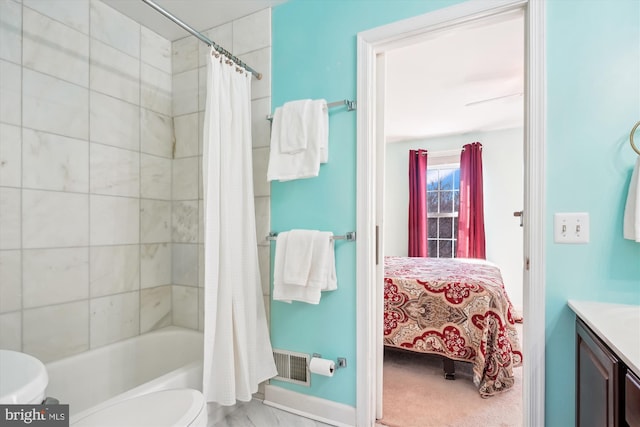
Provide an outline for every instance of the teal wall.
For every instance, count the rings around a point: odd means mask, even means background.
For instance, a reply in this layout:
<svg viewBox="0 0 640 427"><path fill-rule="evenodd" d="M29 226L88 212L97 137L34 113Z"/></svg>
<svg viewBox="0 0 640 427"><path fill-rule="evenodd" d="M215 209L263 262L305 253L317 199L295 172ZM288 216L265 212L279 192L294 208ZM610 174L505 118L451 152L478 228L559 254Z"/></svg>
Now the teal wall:
<svg viewBox="0 0 640 427"><path fill-rule="evenodd" d="M567 299L589 299L640 304L640 245L621 239L624 200L635 156L628 143L628 132L640 115L640 5L637 0L551 0L547 2L548 96L547 169L547 300L546 417L548 426L574 425L573 409L565 404L574 398L574 317L566 306ZM362 31L454 4L460 1L328 0L292 0L273 9L272 101L274 106L299 98L324 98L330 101L356 98L356 34ZM271 302L271 331L273 347L308 353L319 352L326 358L347 357L349 366L330 379L314 376L311 389L273 381L275 385L354 406L356 401L356 306L355 243L338 242L336 248L339 290L324 294L318 306ZM271 188L271 224L274 231L302 228L329 230L341 234L356 228L356 114L337 109L330 112L330 163L321 166L320 177L283 183L275 182ZM591 216L591 242L587 245L555 245L551 235L553 212L588 211Z"/></svg>
<svg viewBox="0 0 640 427"><path fill-rule="evenodd" d="M575 362L574 316L566 304L568 299L578 299L640 304L640 244L622 239L622 221L625 201L633 165L637 157L629 145L629 133L634 123L640 119L640 2L635 0L591 1L569 0L547 1L547 99L548 109L547 138L546 353L546 417L548 426L574 426L574 408L566 403L574 401ZM554 212L590 212L590 242L586 245L559 245L553 243L552 229ZM628 324L630 334L635 329Z"/></svg>
<svg viewBox="0 0 640 427"><path fill-rule="evenodd" d="M325 98L328 102L356 98L356 36L358 32L436 9L452 2L442 1L372 1L350 0L333 1L311 0L294 0L274 8L272 18L272 103L274 107L291 100L305 98ZM356 243L342 241L336 243L336 264L339 290L323 294L320 304L316 306L297 302L290 304L275 301L271 302L271 334L273 347L312 354L316 352L327 358L347 357L348 369L340 370L331 378L313 375L311 389L275 381L271 383L293 390L353 406L356 404ZM330 109L329 162L321 166L319 177L281 183L273 182L271 188L271 228L275 231L284 231L296 228L320 229L340 234L356 230L356 113L342 108Z"/></svg>

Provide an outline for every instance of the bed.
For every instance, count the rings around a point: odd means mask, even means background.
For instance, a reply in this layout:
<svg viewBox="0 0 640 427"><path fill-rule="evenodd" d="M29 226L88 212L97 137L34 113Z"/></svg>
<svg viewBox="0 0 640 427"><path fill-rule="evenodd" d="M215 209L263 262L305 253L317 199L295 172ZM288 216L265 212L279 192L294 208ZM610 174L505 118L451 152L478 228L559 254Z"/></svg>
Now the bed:
<svg viewBox="0 0 640 427"><path fill-rule="evenodd" d="M386 256L385 261L384 315L384 345L416 352L440 355L446 360L445 370L453 365L453 361L470 362L473 366L473 380L482 397L489 397L510 389L514 383L513 368L522 365L522 352L514 322L522 320L516 313L505 290L500 270L497 266L484 260L466 259L421 258Z"/></svg>

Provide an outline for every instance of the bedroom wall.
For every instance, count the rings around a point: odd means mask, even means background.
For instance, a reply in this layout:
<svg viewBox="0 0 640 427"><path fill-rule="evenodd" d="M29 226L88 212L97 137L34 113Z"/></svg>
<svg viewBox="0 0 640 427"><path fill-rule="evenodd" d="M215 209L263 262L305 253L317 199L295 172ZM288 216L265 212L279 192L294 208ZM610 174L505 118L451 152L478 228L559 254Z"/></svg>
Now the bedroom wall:
<svg viewBox="0 0 640 427"><path fill-rule="evenodd" d="M386 144L385 168L384 255L407 256L408 228L408 150L421 148L428 149L430 154L434 155L439 151L460 150L463 145L470 142L479 141L483 146L484 203L487 259L500 266L507 291L513 303L519 310L522 306L522 281L523 235L518 218L513 217L513 212L523 209L523 128L517 128L488 132L484 132L391 143Z"/></svg>
<svg viewBox="0 0 640 427"><path fill-rule="evenodd" d="M640 28L637 24L640 3L635 0L618 0L614 2L586 2L578 0L548 0L547 5L547 79L546 220L545 249L546 279L546 425L550 427L575 425L573 405L575 395L574 326L575 318L567 307L567 299L574 298L640 304L640 245L622 239L623 207L633 164L637 157L629 146L628 133L640 116ZM333 100L356 97L356 34L361 31L458 3L454 1L381 1L366 3L355 1L331 2L316 0L291 0L273 9L273 106L304 97L320 97ZM344 242L337 250L339 290L316 306L288 305L272 302L272 337L274 346L308 352L321 351L329 357L344 355L349 358L349 367L331 379L297 391L355 406L356 335L355 246ZM329 229L339 233L355 228L356 172L356 114L340 112L332 114L330 121L330 160L317 178L272 184L272 226L277 231L296 227ZM591 213L591 242L586 245L557 245L552 242L552 213L583 210Z"/></svg>

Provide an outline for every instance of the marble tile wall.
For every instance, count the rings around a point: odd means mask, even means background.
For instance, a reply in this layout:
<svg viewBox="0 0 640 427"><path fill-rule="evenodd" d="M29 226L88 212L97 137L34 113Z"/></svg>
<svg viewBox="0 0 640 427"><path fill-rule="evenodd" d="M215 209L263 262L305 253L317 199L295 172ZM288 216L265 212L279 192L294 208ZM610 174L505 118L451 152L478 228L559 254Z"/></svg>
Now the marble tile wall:
<svg viewBox="0 0 640 427"><path fill-rule="evenodd" d="M0 0L0 227L0 348L18 349L50 361L173 324L203 330L203 244L201 164L207 46L190 36L173 44L97 0ZM261 81L253 79L252 94L254 183L259 255L265 308L269 310L270 244L263 239L270 229L270 187L266 180L270 124L265 118L271 111L271 13L267 9L209 30L204 33L265 75Z"/></svg>
<svg viewBox="0 0 640 427"><path fill-rule="evenodd" d="M197 187L178 201L172 201L172 154L173 148L171 43L97 0L0 0L0 199L0 348L23 350L47 362L172 324L172 299L178 300L177 322L197 328L197 311L185 313L183 301L193 299L197 289L197 272L172 271L172 239L192 245L197 241ZM172 292L173 281L176 276L196 287ZM178 251L179 259L190 257L197 266L197 248L190 251ZM196 176L186 163L176 168L190 178ZM180 219L179 228L171 228L172 215Z"/></svg>
<svg viewBox="0 0 640 427"><path fill-rule="evenodd" d="M203 330L203 211L201 173L203 116L206 100L206 73L209 47L193 37L186 37L172 43L173 67L172 71L173 93L173 108L176 143L173 167L173 198L172 221L173 262L173 324ZM252 79L252 122L254 185L258 248L264 303L268 315L270 302L270 244L264 239L270 229L270 186L265 177L269 153L270 123L266 118L271 112L271 9L265 9L256 13L202 32L208 37L263 74L262 80Z"/></svg>

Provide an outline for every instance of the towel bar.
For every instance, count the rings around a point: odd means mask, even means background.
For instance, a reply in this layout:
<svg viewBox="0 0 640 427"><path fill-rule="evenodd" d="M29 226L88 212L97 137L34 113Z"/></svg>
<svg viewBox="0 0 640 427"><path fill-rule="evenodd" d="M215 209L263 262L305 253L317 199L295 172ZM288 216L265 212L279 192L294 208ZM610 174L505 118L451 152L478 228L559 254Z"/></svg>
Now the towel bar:
<svg viewBox="0 0 640 427"><path fill-rule="evenodd" d="M348 232L343 235L332 236L333 241L334 240L338 240L355 241L356 239L356 232L351 231L353 232ZM277 237L277 233L275 232L270 232L268 236L266 236L266 240L271 241L275 241Z"/></svg>
<svg viewBox="0 0 640 427"><path fill-rule="evenodd" d="M346 105L347 109L347 111L351 111L356 110L357 106L357 104L355 100L350 100L344 99L346 100L342 100L329 103L327 105L328 108L336 107ZM272 121L273 119L273 115L268 115L266 120Z"/></svg>

